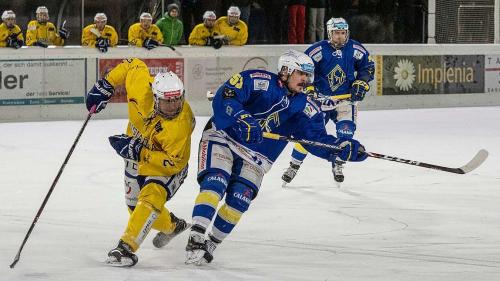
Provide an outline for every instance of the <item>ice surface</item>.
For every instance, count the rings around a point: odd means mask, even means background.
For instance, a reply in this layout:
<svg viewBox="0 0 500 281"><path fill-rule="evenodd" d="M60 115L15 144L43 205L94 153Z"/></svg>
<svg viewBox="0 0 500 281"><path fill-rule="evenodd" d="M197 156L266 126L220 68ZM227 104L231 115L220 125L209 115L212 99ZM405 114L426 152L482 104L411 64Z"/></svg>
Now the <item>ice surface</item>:
<svg viewBox="0 0 500 281"><path fill-rule="evenodd" d="M13 270L9 267L37 211L83 122L58 122L0 123L0 280L138 280L465 280L500 280L500 107L462 108L360 112L357 137L370 151L447 166L458 167L466 163L480 148L486 148L491 155L481 167L467 175L457 175L376 159L349 164L345 170L346 180L340 189L334 186L329 164L312 156L307 158L295 180L285 189L281 187L281 175L289 162L290 144L265 178L259 195L233 232L216 251L213 263L205 267L185 266L184 260L187 232L174 240L166 248L158 250L151 245L151 233L138 252L139 263L132 269L106 267L103 263L108 250L114 247L126 224L128 214L124 205L122 175L122 161L108 144L107 136L124 131L126 120L91 120L23 251L20 261ZM195 180L198 140L207 117L200 117L194 134L189 176L167 207L181 217L189 219L198 187Z"/></svg>

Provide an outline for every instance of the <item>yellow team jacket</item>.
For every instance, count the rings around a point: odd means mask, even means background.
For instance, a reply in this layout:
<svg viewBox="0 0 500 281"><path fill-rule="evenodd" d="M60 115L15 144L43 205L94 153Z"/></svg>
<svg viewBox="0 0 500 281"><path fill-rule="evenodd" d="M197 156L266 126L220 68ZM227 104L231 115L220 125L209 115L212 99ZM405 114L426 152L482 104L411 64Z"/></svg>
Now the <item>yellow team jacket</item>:
<svg viewBox="0 0 500 281"><path fill-rule="evenodd" d="M14 25L12 28L8 28L4 23L0 24L0 47L6 47L7 45L7 40L10 35L18 33L17 38L19 40L23 40L24 42L24 38L20 28L18 25Z"/></svg>
<svg viewBox="0 0 500 281"><path fill-rule="evenodd" d="M244 22L240 20L236 25L230 26L228 22L227 16L223 16L216 20L215 29L219 30L221 34L227 35L229 38L229 45L236 45L240 46L246 44L248 37L248 30L247 26Z"/></svg>
<svg viewBox="0 0 500 281"><path fill-rule="evenodd" d="M147 31L143 29L140 25L140 23L136 23L132 25L131 25L128 32L128 40L130 45L133 45L138 47L142 47L143 41L147 39L148 38L150 38L160 43L163 43L163 35L161 31L156 25L152 24L150 28Z"/></svg>
<svg viewBox="0 0 500 281"><path fill-rule="evenodd" d="M205 46L207 37L211 36L220 35L221 33L216 28L216 26L210 29L206 27L203 23L196 25L193 29L189 37L189 45L192 45Z"/></svg>
<svg viewBox="0 0 500 281"><path fill-rule="evenodd" d="M100 37L107 38L110 42L110 46L113 47L117 45L118 41L118 35L114 27L107 25L106 24L102 32L98 31L96 26L94 25L96 24L90 24L83 29L81 43L82 41L82 46L86 46L95 47L96 39L99 37L91 31L93 29L100 33L101 35Z"/></svg>
<svg viewBox="0 0 500 281"><path fill-rule="evenodd" d="M46 43L49 45L64 46L64 40L59 35L53 23L49 22L42 24L35 20L33 20L28 23L26 34L26 45L31 46L37 41L41 41Z"/></svg>
<svg viewBox="0 0 500 281"><path fill-rule="evenodd" d="M114 87L125 84L127 93L129 120L127 131L127 135L140 137L144 146L141 151L138 163L138 171L139 175L148 176L171 176L180 172L187 164L190 157L191 135L195 125L195 118L189 105L186 101L181 112L175 119L168 120L154 114L154 100L152 91L150 86L153 80L145 63L138 59L126 59L107 74L106 78Z"/></svg>

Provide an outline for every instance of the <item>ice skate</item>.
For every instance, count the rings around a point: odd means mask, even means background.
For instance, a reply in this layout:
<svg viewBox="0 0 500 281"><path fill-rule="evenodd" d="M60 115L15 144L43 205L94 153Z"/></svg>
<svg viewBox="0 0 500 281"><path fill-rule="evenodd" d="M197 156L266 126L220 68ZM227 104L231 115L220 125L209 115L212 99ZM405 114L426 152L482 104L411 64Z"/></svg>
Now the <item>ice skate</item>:
<svg viewBox="0 0 500 281"><path fill-rule="evenodd" d="M343 164L345 164L345 162L341 160L335 160L335 161L332 166L332 171L334 178L335 182L338 184L342 183L344 181L343 168Z"/></svg>
<svg viewBox="0 0 500 281"><path fill-rule="evenodd" d="M120 240L117 247L113 249L108 253L108 257L105 263L112 266L121 267L129 267L133 266L138 262L138 258L132 251L129 245L124 242L125 241Z"/></svg>
<svg viewBox="0 0 500 281"><path fill-rule="evenodd" d="M206 239L202 233L195 231L191 231L187 246L186 247L186 258L185 263L188 264L202 265L203 264L210 263L213 259L213 252L218 244L211 239Z"/></svg>
<svg viewBox="0 0 500 281"><path fill-rule="evenodd" d="M168 234L162 232L158 232L156 236L153 239L153 244L156 248L160 248L165 246L167 244L175 237L184 231L192 225L188 223L184 220L175 216L173 213L170 213L172 223L176 224L175 225L175 229L172 233Z"/></svg>
<svg viewBox="0 0 500 281"><path fill-rule="evenodd" d="M285 185L291 182L296 175L300 167L300 163L299 163L292 161L291 161L289 166L282 176L283 183L282 186L283 187L287 186Z"/></svg>

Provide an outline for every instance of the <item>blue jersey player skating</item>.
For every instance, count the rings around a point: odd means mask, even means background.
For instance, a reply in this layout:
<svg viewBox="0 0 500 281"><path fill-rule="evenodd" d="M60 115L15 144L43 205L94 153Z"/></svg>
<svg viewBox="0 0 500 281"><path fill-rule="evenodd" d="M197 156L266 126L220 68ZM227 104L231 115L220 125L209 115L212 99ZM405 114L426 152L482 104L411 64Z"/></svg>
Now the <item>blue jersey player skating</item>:
<svg viewBox="0 0 500 281"><path fill-rule="evenodd" d="M319 95L316 94L314 98L318 103L325 114L325 121L332 120L336 126L336 135L339 139L348 140L353 138L356 129L357 109L357 102L362 100L369 89L368 81L373 81L374 63L371 59L367 50L358 42L349 38L349 28L347 22L342 18L332 18L327 23L327 31L329 40L320 41L310 46L305 52L313 61L315 65L314 82L312 86ZM294 148L289 168L285 172L282 177L284 184L289 183L295 176L307 154L307 150L298 143ZM342 168L345 161L337 158L332 164L332 172L337 183L343 182L344 178Z"/></svg>
<svg viewBox="0 0 500 281"><path fill-rule="evenodd" d="M261 70L247 70L234 75L216 91L212 105L214 114L205 127L199 146L198 171L198 179L200 191L196 198L192 216L193 223L186 248L186 264L201 264L211 262L213 258L213 251L231 232L258 193L263 177L286 146L287 142L263 138L263 132L270 132L302 139L337 145L343 149L339 152L307 146L308 151L322 158L332 161L338 157L346 161L363 161L367 156L362 145L354 139L340 140L326 133L324 119L320 109L310 97L301 93L313 75L314 67L311 58L301 52L290 50L281 56L278 63L278 75L273 73ZM223 200L223 204L218 209L219 201Z"/></svg>

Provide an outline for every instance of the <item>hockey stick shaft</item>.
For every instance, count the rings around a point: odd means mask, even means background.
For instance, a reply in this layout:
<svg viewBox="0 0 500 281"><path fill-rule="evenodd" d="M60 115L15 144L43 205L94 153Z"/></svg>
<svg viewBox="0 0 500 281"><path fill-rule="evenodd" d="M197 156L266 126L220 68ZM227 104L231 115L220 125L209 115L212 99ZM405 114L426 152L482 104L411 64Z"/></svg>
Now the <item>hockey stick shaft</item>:
<svg viewBox="0 0 500 281"><path fill-rule="evenodd" d="M463 166L458 168L454 168L448 167L411 160L401 158L372 152L367 152L368 156L374 158L391 161L399 163L442 171L451 173L460 174L464 174L469 172L477 168L485 161L488 156L488 152L485 150L480 150L473 158L473 159ZM277 134L265 132L262 135L266 138L277 140L281 140L291 142L320 147L333 150L338 152L343 149L337 146L313 141L300 139L296 139L291 137L282 136Z"/></svg>
<svg viewBox="0 0 500 281"><path fill-rule="evenodd" d="M20 255L37 222L57 183L61 175L73 152L83 132L86 127L88 122L95 111L95 105L90 111L87 116L85 121L71 147L66 157L55 178L39 209L31 224L31 225L14 259L14 260L10 266L10 268L14 268L20 258Z"/></svg>

